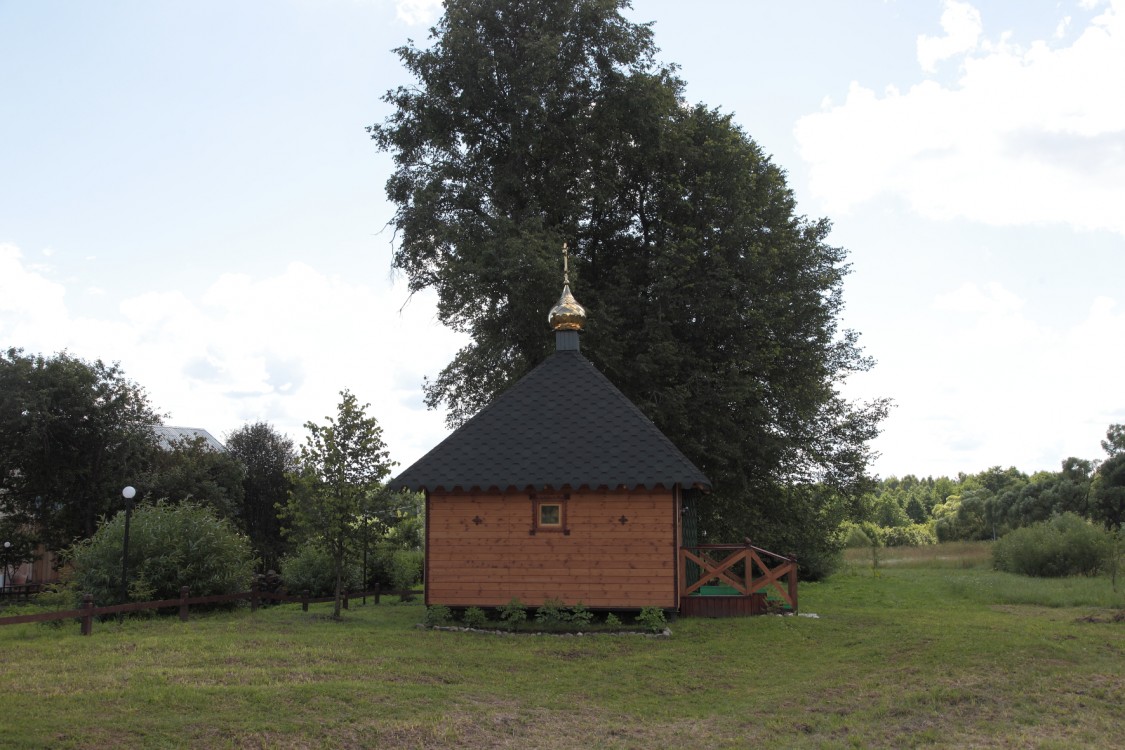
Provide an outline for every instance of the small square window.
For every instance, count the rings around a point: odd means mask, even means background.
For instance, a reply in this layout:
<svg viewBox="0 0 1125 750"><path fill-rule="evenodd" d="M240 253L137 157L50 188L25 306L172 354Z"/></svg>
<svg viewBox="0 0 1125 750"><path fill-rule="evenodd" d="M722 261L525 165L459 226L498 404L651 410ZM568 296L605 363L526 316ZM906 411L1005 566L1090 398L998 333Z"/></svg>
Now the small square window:
<svg viewBox="0 0 1125 750"><path fill-rule="evenodd" d="M561 526L561 505L556 503L539 503L538 525L542 527L556 527Z"/></svg>
<svg viewBox="0 0 1125 750"><path fill-rule="evenodd" d="M567 503L570 494L564 493L555 493L537 496L533 492L530 496L531 502L531 527L528 533L534 536L537 532L548 532L569 535L570 531L567 527Z"/></svg>

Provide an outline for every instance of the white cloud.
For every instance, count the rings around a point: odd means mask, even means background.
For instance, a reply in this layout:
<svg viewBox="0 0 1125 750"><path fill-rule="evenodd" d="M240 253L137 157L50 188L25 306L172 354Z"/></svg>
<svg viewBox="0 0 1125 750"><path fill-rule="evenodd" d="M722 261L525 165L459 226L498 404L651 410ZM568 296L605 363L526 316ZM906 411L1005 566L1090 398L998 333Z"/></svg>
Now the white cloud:
<svg viewBox="0 0 1125 750"><path fill-rule="evenodd" d="M1125 371L1125 351L1112 343L1125 340L1125 314L1113 299L1099 297L1090 300L1085 317L1074 325L1061 327L1041 321L1036 309L999 283L978 284L971 281L934 298L932 305L941 317L882 354L879 365L853 395L892 395L897 403L874 447L883 453L882 466L918 467L920 455L927 470L954 476L958 471L977 472L991 465L1015 466L1025 471L1056 468L1068 455L1095 459L1101 455L1098 443L1109 423L1118 422L1125 409L1125 396L1120 387L1120 372Z"/></svg>
<svg viewBox="0 0 1125 750"><path fill-rule="evenodd" d="M169 413L169 424L205 427L220 436L248 421L267 420L300 443L305 421L319 421L335 411L340 389L350 388L361 401L373 404L369 413L378 418L393 456L404 463L415 459L446 436L442 413L425 411L420 403L422 375L436 374L465 340L436 323L433 299L419 294L399 313L408 294L403 284L373 289L296 262L267 279L225 273L202 294L194 297L175 290L155 291L131 297L88 318L73 315L66 305L65 286L25 266L18 248L0 244L0 347L17 346L31 352L50 353L66 349L83 358L122 362L126 375L146 388L155 407Z"/></svg>
<svg viewBox="0 0 1125 750"><path fill-rule="evenodd" d="M919 62L923 70L930 72L935 71L937 63L974 49L982 31L982 24L980 12L970 4L949 0L945 0L941 20L941 25L946 35L942 37L933 37L926 35L919 35L917 42L917 53Z"/></svg>
<svg viewBox="0 0 1125 750"><path fill-rule="evenodd" d="M20 249L12 244L0 243L0 342L4 343L0 348L17 345L25 331L59 326L64 319L65 288L24 263Z"/></svg>
<svg viewBox="0 0 1125 750"><path fill-rule="evenodd" d="M396 18L410 25L424 25L432 23L439 15L443 0L396 0Z"/></svg>
<svg viewBox="0 0 1125 750"><path fill-rule="evenodd" d="M949 88L932 80L922 81L904 93L890 86L880 94L853 81L844 103L799 119L795 131L800 154L810 165L810 187L829 212L844 212L879 195L898 195L922 216L938 220L961 218L999 226L1060 223L1081 229L1103 229L1125 234L1125 115L1125 0L1116 0L1068 45L1054 48L1040 40L1021 50L1004 41L979 45L979 54L964 53L961 78Z"/></svg>
<svg viewBox="0 0 1125 750"><path fill-rule="evenodd" d="M935 297L934 307L939 310L994 316L1018 312L1023 306L1023 300L996 282L988 282L983 290L975 283L967 282L955 291Z"/></svg>

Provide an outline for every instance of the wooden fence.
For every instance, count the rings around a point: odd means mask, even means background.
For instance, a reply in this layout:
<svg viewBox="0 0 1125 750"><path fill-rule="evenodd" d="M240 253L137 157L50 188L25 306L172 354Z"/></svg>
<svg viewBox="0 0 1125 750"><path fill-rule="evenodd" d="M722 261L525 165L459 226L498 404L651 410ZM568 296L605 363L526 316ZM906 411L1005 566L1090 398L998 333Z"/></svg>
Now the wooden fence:
<svg viewBox="0 0 1125 750"><path fill-rule="evenodd" d="M258 590L220 595L190 597L188 587L182 587L179 598L95 607L91 594L83 595L82 608L35 614L0 617L0 626L27 623L45 622L70 619L81 619L81 635L90 635L95 617L154 609L169 608L178 608L180 620L187 622L190 605L230 603L245 600L249 600L252 612L256 610L262 600L281 602L301 603L303 611L308 611L309 604L335 602L335 597L310 597L308 590L299 596ZM419 592L403 590L385 590L377 586L371 590L356 592L346 592L343 596L342 607L347 610L351 599L370 596L374 598L374 603L378 604L381 596L396 596L414 595Z"/></svg>
<svg viewBox="0 0 1125 750"><path fill-rule="evenodd" d="M30 600L31 597L39 593L44 589L46 584L38 583L28 583L24 584L15 584L0 586L0 601L4 600L21 599Z"/></svg>

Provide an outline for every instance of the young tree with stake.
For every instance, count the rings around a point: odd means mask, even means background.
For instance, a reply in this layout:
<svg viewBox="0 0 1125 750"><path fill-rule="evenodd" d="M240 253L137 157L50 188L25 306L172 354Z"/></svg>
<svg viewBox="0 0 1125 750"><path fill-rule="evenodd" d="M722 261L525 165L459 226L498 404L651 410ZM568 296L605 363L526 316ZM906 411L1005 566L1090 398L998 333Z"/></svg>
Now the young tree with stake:
<svg viewBox="0 0 1125 750"><path fill-rule="evenodd" d="M375 418L365 415L370 404L359 405L354 395L346 388L341 394L336 418L326 417L326 426L308 422L305 426L309 433L302 447L285 514L291 525L290 529L309 543L320 545L332 558L335 583L334 617L340 618L344 566L359 528L365 495L378 486L394 466L382 437L382 430Z"/></svg>

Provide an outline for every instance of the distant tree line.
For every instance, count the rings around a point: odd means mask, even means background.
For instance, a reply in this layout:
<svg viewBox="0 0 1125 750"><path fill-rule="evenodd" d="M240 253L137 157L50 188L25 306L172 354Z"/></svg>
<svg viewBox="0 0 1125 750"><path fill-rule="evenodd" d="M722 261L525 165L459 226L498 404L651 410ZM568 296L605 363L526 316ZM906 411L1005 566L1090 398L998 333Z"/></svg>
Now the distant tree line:
<svg viewBox="0 0 1125 750"><path fill-rule="evenodd" d="M1070 457L1063 460L1058 471L1040 471L1029 475L1014 467L1004 468L996 466L976 474L959 473L956 477L892 476L878 481L873 491L866 496L861 519L878 528L875 534L900 543L910 543L930 536L937 541L996 539L1017 528L1023 528L1070 512L1113 530L1120 529L1125 518L1125 424L1112 424L1101 444L1107 456L1093 459Z"/></svg>

